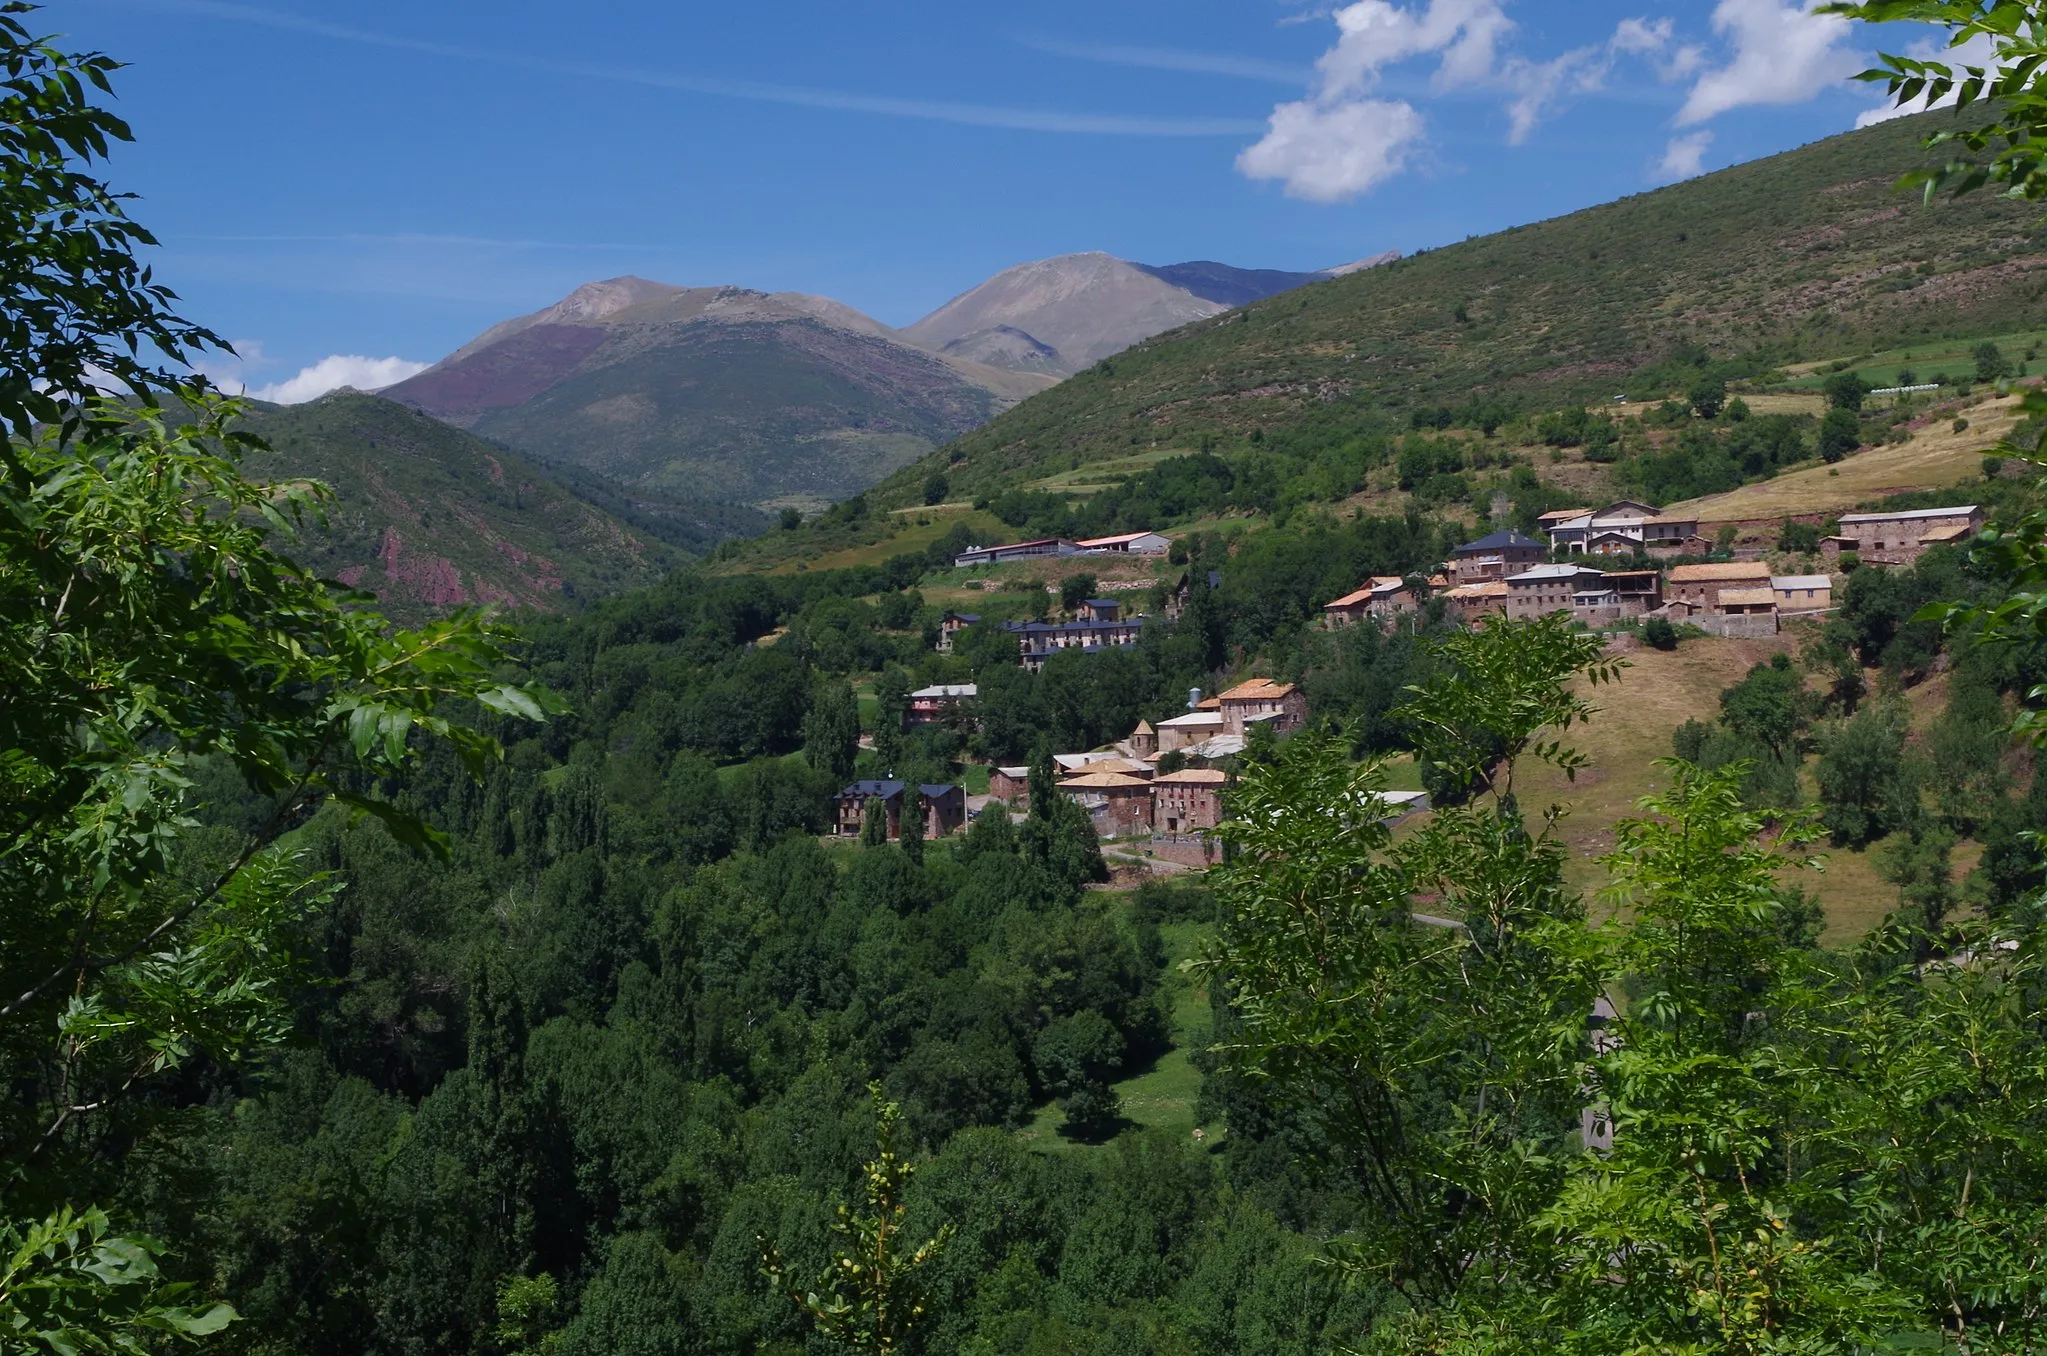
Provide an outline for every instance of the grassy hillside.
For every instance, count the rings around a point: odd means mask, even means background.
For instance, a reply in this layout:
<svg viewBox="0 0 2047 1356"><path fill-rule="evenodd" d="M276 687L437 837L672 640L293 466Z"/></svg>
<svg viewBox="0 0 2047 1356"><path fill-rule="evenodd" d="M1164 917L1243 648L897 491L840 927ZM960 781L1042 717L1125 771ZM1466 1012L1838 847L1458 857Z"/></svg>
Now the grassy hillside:
<svg viewBox="0 0 2047 1356"><path fill-rule="evenodd" d="M392 615L408 621L453 606L484 603L548 609L646 584L718 540L752 529L759 520L742 510L632 500L584 473L581 494L563 484L549 468L379 397L347 392L289 408L257 407L248 423L274 450L251 458L247 469L261 480L321 480L336 491L324 527L312 527L294 553L324 573L375 592ZM627 517L599 505L608 497Z"/></svg>
<svg viewBox="0 0 2047 1356"><path fill-rule="evenodd" d="M1339 443L1347 430L1383 430L1411 408L1489 400L1532 410L1630 392L1655 398L1681 386L1695 359L1748 359L1752 369L1957 337L2020 331L2039 323L2047 257L2033 236L2034 209L1985 195L1923 207L1891 186L1926 155L1919 145L1945 113L1884 124L1681 184L1321 283L1147 341L1018 406L927 462L899 472L874 493L879 503L909 502L932 471L944 469L954 495L980 495L1159 447L1195 448L1205 436L1236 440L1252 429L1322 430Z"/></svg>

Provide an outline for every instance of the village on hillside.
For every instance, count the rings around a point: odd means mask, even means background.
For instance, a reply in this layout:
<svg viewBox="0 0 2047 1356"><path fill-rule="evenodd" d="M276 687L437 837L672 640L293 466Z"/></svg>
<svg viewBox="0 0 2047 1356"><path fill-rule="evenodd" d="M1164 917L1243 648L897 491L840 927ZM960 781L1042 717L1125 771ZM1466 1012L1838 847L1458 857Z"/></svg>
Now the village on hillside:
<svg viewBox="0 0 2047 1356"><path fill-rule="evenodd" d="M1819 619L1834 610L1835 589L1848 573L1863 567L1911 567L1928 548L1964 541L1982 530L1986 514L1978 505L1754 523L1712 523L1625 499L1596 508L1557 509L1538 516L1539 539L1509 528L1460 544L1429 574L1373 577L1321 606L1323 628L1390 624L1440 599L1449 619L1478 628L1499 617L1521 620L1562 613L1621 649L1656 631L1751 641L1776 636L1785 624ZM1308 696L1295 685L1256 676L1213 696L1191 691L1185 713L1154 723L1142 722L1114 746L1054 755L1059 791L1086 810L1100 838L1139 844L1148 857L1192 867L1211 865L1219 848L1207 834L1220 825L1236 759L1260 731L1281 739L1308 724ZM856 836L878 809L891 841L901 836L905 808L914 805L925 838L957 832L992 803L1019 809L1029 798L1029 767L991 767L987 794L970 797L959 784L913 786L894 779L853 781L836 796L831 821L838 836ZM1062 620L987 622L979 615L948 610L940 624L935 648L950 653L963 633L985 624L1015 643L1018 664L1034 673L1059 651L1134 647L1150 617L1110 597L1076 599ZM965 550L954 559L956 568L1114 556L1164 557L1174 547L1171 536L1149 531L1088 540L1049 538ZM980 693L975 684L940 684L910 692L904 725L973 728ZM1809 531L1811 573L1774 573L1761 543L1793 521ZM1385 792L1389 820L1429 807L1424 792ZM1184 574L1165 590L1165 617L1178 618L1196 581Z"/></svg>

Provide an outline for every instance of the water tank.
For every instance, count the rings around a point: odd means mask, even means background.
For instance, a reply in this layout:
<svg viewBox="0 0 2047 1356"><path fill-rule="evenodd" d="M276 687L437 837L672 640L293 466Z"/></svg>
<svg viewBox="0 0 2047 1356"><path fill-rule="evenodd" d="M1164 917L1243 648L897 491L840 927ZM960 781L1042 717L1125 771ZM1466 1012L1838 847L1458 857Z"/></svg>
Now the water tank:
<svg viewBox="0 0 2047 1356"><path fill-rule="evenodd" d="M1189 689L1187 706L1190 711L1198 708L1202 699L1203 693L1199 687L1194 687Z"/></svg>

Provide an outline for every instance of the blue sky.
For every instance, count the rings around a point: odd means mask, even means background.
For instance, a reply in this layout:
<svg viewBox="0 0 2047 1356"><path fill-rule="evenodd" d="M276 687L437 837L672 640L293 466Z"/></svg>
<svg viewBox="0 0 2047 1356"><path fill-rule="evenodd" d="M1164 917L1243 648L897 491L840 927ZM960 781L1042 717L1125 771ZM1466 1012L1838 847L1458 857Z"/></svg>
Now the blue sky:
<svg viewBox="0 0 2047 1356"><path fill-rule="evenodd" d="M187 312L237 341L251 387L301 398L344 379L367 386L441 356L495 321L549 304L582 281L631 273L674 283L816 291L903 325L1011 263L1091 248L1154 264L1206 257L1244 266L1313 269L1389 249L1408 251L1543 218L1850 129L1878 97L1842 77L1868 63L1877 35L1807 14L1802 0L1363 0L1317 8L1271 0L1043 0L1032 7L928 3L731 5L594 0L571 6L516 0L56 0L38 16L45 28L127 61L118 106L140 136L111 169L164 244L158 272L185 296Z"/></svg>

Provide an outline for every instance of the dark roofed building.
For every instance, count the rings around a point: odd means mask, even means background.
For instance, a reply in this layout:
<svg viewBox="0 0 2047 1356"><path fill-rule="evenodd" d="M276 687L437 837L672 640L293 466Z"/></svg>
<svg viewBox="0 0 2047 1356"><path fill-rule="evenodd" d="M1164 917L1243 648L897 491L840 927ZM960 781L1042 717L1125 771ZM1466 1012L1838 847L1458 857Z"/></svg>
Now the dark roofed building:
<svg viewBox="0 0 2047 1356"><path fill-rule="evenodd" d="M834 831L837 835L858 837L861 830L868 801L878 799L883 803L890 841L899 841L901 836L901 817L906 783L893 779L859 780L846 786L834 799ZM923 801L925 816L925 838L942 838L965 823L965 794L963 788L955 784L921 784L918 789Z"/></svg>
<svg viewBox="0 0 2047 1356"><path fill-rule="evenodd" d="M1467 584L1506 579L1542 562L1547 554L1547 547L1542 543L1510 529L1456 547L1453 553L1456 583Z"/></svg>

